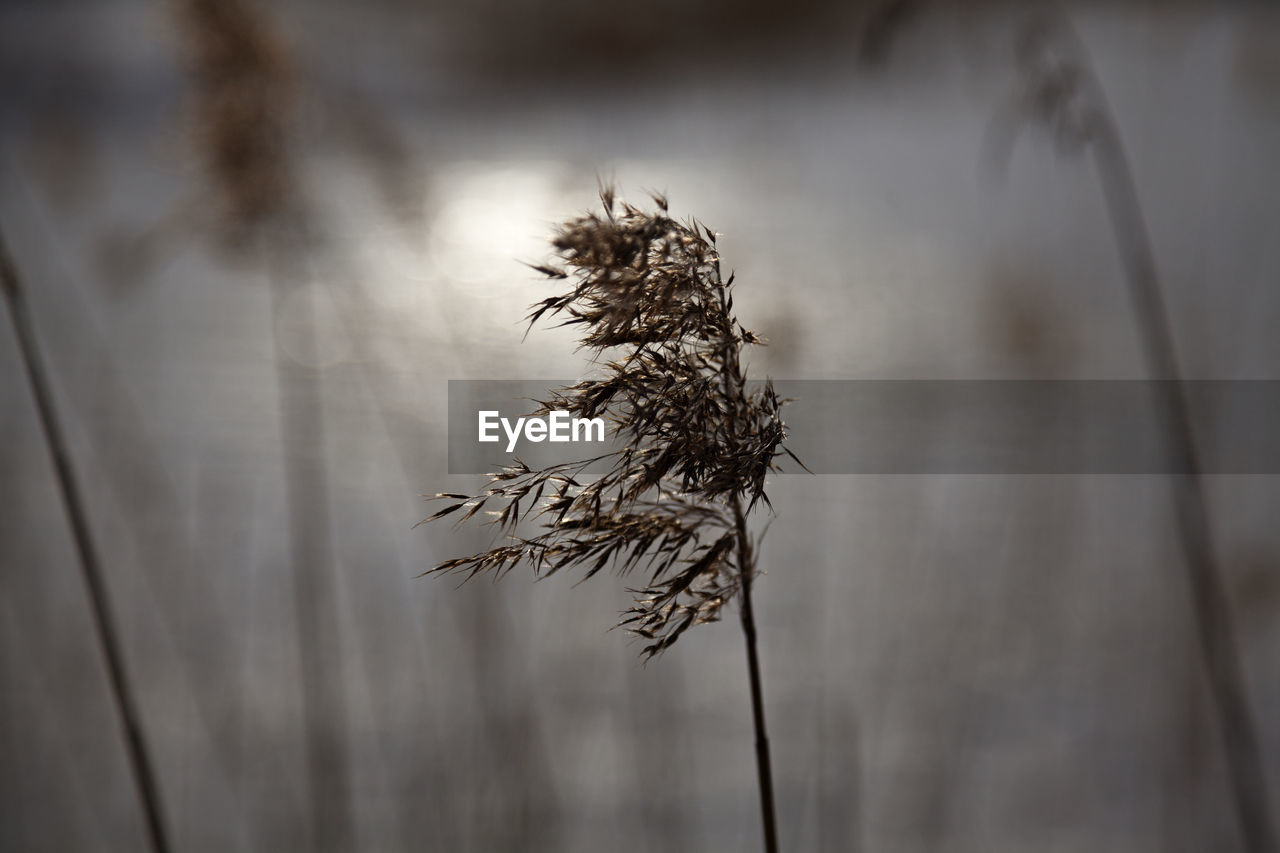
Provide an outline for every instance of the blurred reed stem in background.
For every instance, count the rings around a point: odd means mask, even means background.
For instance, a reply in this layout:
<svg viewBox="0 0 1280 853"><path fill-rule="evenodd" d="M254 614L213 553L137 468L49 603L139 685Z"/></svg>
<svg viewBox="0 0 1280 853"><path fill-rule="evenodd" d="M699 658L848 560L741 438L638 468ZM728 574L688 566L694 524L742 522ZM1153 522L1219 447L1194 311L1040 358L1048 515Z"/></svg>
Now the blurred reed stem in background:
<svg viewBox="0 0 1280 853"><path fill-rule="evenodd" d="M420 486L426 471L405 432L387 421L394 408L384 379L371 364L376 323L366 296L356 287L328 286L342 266L318 229L304 193L294 125L299 75L294 57L249 3L185 0L180 7L195 86L196 143L218 209L218 232L226 248L256 257L270 278L273 336L288 507L303 727L305 732L313 842L319 849L354 850L356 836L345 673L338 570L329 515L329 488L324 435L326 394L316 311L321 286L334 298L341 329L353 346L358 375L407 483ZM477 784L502 792L522 818L514 824L485 818L470 829L483 844L554 850L560 811L541 740L529 734L535 721L527 702L507 701L501 654L489 646L507 635L502 609L492 595L481 596L467 628L477 660L470 672L485 720L487 767L476 767ZM397 194L387 201L399 217L415 222L403 148L389 129L366 120L359 132L345 129L385 193L393 183ZM396 811L403 843L410 848L422 843L421 831L411 829L416 809L401 803ZM360 99L347 95L341 106L348 111L355 104L369 111ZM449 785L447 798L467 796L465 787Z"/></svg>
<svg viewBox="0 0 1280 853"><path fill-rule="evenodd" d="M342 620L338 607L324 438L325 406L317 349L314 296L304 252L313 237L290 159L296 94L290 53L262 17L241 0L182 0L177 9L186 39L194 99L195 139L217 212L219 232L229 250L256 256L270 279L273 339L292 570L295 626L301 696L301 724L304 732L312 850L355 850L357 840L352 798ZM282 338L286 322L292 335L290 352ZM286 317L285 303L297 314Z"/></svg>
<svg viewBox="0 0 1280 853"><path fill-rule="evenodd" d="M131 773L143 815L147 840L152 853L166 853L170 850L160 790L136 693L126 664L100 558L92 536L88 514L54 399L52 386L40 352L36 329L28 308L22 284L4 240L0 234L0 285L14 332L71 534L90 606L97 644L101 653Z"/></svg>
<svg viewBox="0 0 1280 853"><path fill-rule="evenodd" d="M1155 380L1151 385L1171 456L1172 489L1179 548L1183 557L1195 633L1222 743L1230 794L1245 849L1251 853L1275 853L1279 848L1271 812L1256 723L1250 703L1231 608L1216 550L1205 486L1172 326L1132 169L1111 107L1081 41L1064 9L1054 7L1054 11L1034 20L1022 31L1017 50L1026 88L1003 123L995 124L998 159L1004 160L1018 124L1029 121L1048 129L1062 152L1091 154L1124 271L1136 332L1148 375Z"/></svg>

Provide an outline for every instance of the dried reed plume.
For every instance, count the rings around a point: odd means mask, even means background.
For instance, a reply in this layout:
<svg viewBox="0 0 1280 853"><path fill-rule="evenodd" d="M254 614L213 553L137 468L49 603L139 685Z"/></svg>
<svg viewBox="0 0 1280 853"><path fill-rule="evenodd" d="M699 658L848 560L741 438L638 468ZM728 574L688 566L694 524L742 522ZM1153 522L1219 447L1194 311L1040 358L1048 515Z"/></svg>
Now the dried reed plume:
<svg viewBox="0 0 1280 853"><path fill-rule="evenodd" d="M747 649L766 850L777 850L771 775L751 598L757 540L748 532L747 515L760 500L768 504L764 480L786 449L780 399L769 382L749 392L739 356L743 346L764 342L734 318L731 277L723 279L713 231L694 220L685 225L669 217L666 198L654 195L657 208L652 214L615 199L613 189L602 190L603 213L581 216L562 225L552 242L560 261L535 268L550 279L572 282L567 291L534 304L528 321L557 317L581 332L581 344L603 368L602 375L553 392L537 413L561 410L582 418L602 417L613 425L621 447L597 458L535 470L518 460L491 475L487 488L477 495L442 493L433 498L451 501L426 522L461 513L460 524L485 511L504 539L488 551L442 562L428 573L501 576L524 562L541 578L569 567L581 567L588 578L610 565L621 575L641 578L633 605L618 622L646 641L642 654L647 659L666 650L694 625L717 620L726 604L738 597ZM583 473L592 463L606 463L606 473L589 480ZM521 521L535 523L540 532L522 536Z"/></svg>

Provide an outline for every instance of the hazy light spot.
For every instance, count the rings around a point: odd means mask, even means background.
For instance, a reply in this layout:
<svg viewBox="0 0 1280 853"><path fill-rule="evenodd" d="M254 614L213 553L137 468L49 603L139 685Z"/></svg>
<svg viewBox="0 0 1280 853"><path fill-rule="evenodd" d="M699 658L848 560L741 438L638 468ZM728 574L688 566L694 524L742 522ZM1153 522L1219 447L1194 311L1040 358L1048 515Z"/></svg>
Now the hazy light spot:
<svg viewBox="0 0 1280 853"><path fill-rule="evenodd" d="M518 261L540 259L546 255L546 225L562 214L557 175L564 168L558 163L535 162L520 164L488 164L460 163L442 177L441 185L432 192L441 203L430 225L429 256L439 278L463 284L492 284L506 281L516 286L526 281L519 273Z"/></svg>

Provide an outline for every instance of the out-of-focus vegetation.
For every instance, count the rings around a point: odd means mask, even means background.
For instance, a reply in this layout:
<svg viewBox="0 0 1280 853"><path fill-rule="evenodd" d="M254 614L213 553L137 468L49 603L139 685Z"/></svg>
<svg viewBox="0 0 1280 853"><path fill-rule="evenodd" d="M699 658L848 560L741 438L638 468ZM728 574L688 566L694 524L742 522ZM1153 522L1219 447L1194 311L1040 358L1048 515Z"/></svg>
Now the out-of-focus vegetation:
<svg viewBox="0 0 1280 853"><path fill-rule="evenodd" d="M109 610L172 850L742 850L758 845L747 681L734 625L700 629L647 668L606 616L630 606L623 585L544 586L518 570L503 584L452 585L415 578L440 560L485 548L483 536L420 527L420 492L471 492L483 481L445 473L446 380L578 376L570 332L523 337L525 306L549 294L522 261L541 260L547 225L591 204L601 177L638 199L656 189L713 226L738 275L737 308L770 343L750 356L750 372L786 378L1137 378L1149 375L1103 199L1089 161L1029 132L1010 151L1001 181L984 171L990 129L1027 81L1015 48L1033 10L1014 3L657 3L641 8L572 2L450 5L99 0L92 3L10 2L0 7L0 228L22 290L103 584L90 595L21 344L8 317L0 334L0 850L146 849L146 827L94 612ZM1166 477L799 477L771 480L768 495L785 519L763 543L757 607L783 850L1229 850L1246 849ZM1280 261L1273 229L1280 218L1280 17L1263 3L1066 4L1108 98L1141 202L1184 377L1280 379ZM1280 490L1274 476L1206 476L1202 492L1269 795L1262 808L1280 811L1280 690L1273 659L1280 642Z"/></svg>

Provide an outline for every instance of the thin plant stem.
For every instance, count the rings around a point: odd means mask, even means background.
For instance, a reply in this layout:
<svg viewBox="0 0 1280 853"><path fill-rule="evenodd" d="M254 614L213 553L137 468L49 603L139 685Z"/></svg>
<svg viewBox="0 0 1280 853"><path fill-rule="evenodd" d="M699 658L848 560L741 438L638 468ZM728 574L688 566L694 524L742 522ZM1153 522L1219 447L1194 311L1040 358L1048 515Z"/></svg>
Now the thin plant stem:
<svg viewBox="0 0 1280 853"><path fill-rule="evenodd" d="M91 378L92 394L74 396L71 411L93 412L97 422L109 424L110 429L95 429L88 435L94 460L101 465L113 501L131 509L126 528L140 566L187 566L183 572L147 571L152 596L158 600L199 600L200 607L181 608L181 628L174 607L157 608L156 615L168 639L179 649L184 660L198 660L210 654L209 638L223 635L228 621L208 580L215 573L204 551L182 538L170 512L180 504L173 474L168 468L136 400L96 326L89 322L84 329L95 339L98 350ZM217 775L238 797L242 763L229 738L235 724L215 724L221 701L222 682L205 672L197 678L185 666L177 671L183 687L193 695L191 706L194 723L210 743L210 777ZM21 171L14 167L13 179L22 183L30 214L40 225L44 236L36 251L50 251L55 238ZM66 266L62 272L71 286L84 286ZM226 711L237 714L240 708L233 706ZM158 227L153 238L161 237Z"/></svg>
<svg viewBox="0 0 1280 853"><path fill-rule="evenodd" d="M342 646L329 515L329 490L324 448L324 406L321 376L315 364L299 364L286 352L281 336L285 301L293 294L304 309L298 323L300 357L314 362L318 344L311 293L303 292L294 268L298 261L288 236L264 247L271 281L271 314L283 449L297 640L308 775L309 805L313 850L353 850L355 840L347 746L347 721Z"/></svg>
<svg viewBox="0 0 1280 853"><path fill-rule="evenodd" d="M755 566L746 520L739 497L735 494L731 500L737 538L737 553L741 595L740 615L746 648L755 739L755 748L765 853L777 853L778 847L771 761L763 700L763 690L757 648L757 633L751 595Z"/></svg>
<svg viewBox="0 0 1280 853"><path fill-rule="evenodd" d="M1248 697L1227 591L1218 562L1199 456L1169 319L1131 170L1117 131L1108 112L1100 108L1092 154L1126 272L1129 293L1149 372L1158 379L1153 385L1176 469L1173 484L1178 540L1188 578L1197 637L1220 730L1237 819L1248 851L1255 853L1273 853L1279 848L1269 813L1266 778L1261 762L1257 729Z"/></svg>
<svg viewBox="0 0 1280 853"><path fill-rule="evenodd" d="M1153 388L1174 471L1173 494L1178 542L1186 571L1197 640L1222 741L1232 803L1248 853L1275 853L1280 847L1270 813L1267 779L1261 762L1257 727L1250 704L1226 586L1216 552L1203 475L1171 323L1131 165L1106 95L1065 12L1059 8L1049 27L1055 26L1075 59L1069 67L1078 81L1066 94L1085 97L1077 126L1069 131L1091 154L1121 259L1139 341Z"/></svg>
<svg viewBox="0 0 1280 853"><path fill-rule="evenodd" d="M751 594L755 571L755 562L746 517L739 492L733 491L729 501L734 525L741 600L740 615L746 649L755 740L755 748L764 845L767 853L777 853L778 848L771 760L764 709L762 680L758 658L756 625ZM723 365L721 379L724 397L734 417L738 417L740 401L744 398L745 381L730 325L724 329ZM718 293L726 324L731 314L727 287L721 279L718 283Z"/></svg>
<svg viewBox="0 0 1280 853"><path fill-rule="evenodd" d="M45 440L55 472L60 496L66 513L90 605L95 634L103 659L131 773L142 810L149 849L155 853L167 853L171 849L165 829L160 788L148 746L141 715L125 662L117 624L111 608L100 559L92 537L86 509L54 402L50 382L37 345L35 328L17 272L0 234L0 282Z"/></svg>
<svg viewBox="0 0 1280 853"><path fill-rule="evenodd" d="M535 716L524 702L514 711L522 717L512 722L498 693L501 652L495 653L511 634L511 621L498 601L487 596L476 599L474 616L463 616L451 608L444 611L455 632L472 631L475 641L469 644L473 652L472 681L481 718L480 730L498 735L485 739L494 760L508 768L500 775L505 791L516 792L523 800L519 824L514 829L529 847L555 847L560 807L542 739L520 736L518 724L533 725ZM406 433L393 425L388 413L394 412L393 394L373 352L370 331L378 326L367 295L354 288L327 288L332 299L340 303L337 314L344 333L355 349L355 374L372 405L373 414L392 451L405 484L424 482L428 468L406 438ZM448 326L449 352L461 351L455 325ZM503 832L509 827L488 821L483 827L490 832ZM413 833L403 818L406 847L412 847ZM324 256L325 265L340 263L336 257Z"/></svg>
<svg viewBox="0 0 1280 853"><path fill-rule="evenodd" d="M476 640L468 645L473 651L472 682L481 719L480 730L497 735L485 739L494 760L508 769L499 775L505 790L523 798L520 824L513 829L531 847L555 847L560 807L542 739L520 736L517 724L534 725L534 715L526 702L514 710L523 717L512 722L498 693L501 653L494 653L511 633L510 620L498 601L488 596L477 599L474 617L463 616L451 608L444 612L458 633L468 628ZM415 452L403 431L395 428L388 414L396 409L384 372L374 368L378 360L374 355L369 330L378 327L366 294L352 288L327 287L331 298L340 303L338 317L345 335L355 349L355 374L371 402L373 414L392 451L406 485L425 481L427 466ZM408 825L408 816L401 816L406 849L414 847L414 831ZM455 325L449 325L450 352L461 351ZM503 832L509 827L488 821L483 828L490 832ZM327 255L322 259L326 265L340 263L337 258Z"/></svg>

